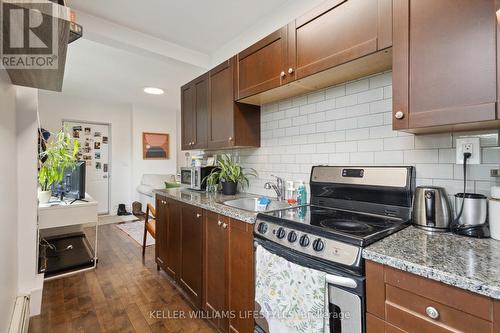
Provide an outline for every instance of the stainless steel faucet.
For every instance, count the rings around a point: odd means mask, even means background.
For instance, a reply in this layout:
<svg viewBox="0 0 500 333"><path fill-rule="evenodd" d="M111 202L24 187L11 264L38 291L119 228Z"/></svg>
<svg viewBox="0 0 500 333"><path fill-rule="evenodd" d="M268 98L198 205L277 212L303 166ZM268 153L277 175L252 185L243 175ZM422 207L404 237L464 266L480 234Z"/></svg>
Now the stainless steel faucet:
<svg viewBox="0 0 500 333"><path fill-rule="evenodd" d="M271 183L272 182L268 182L264 184L265 189L274 189L277 195L278 202L284 200L284 179L274 175L271 175L271 176L276 178L276 185Z"/></svg>

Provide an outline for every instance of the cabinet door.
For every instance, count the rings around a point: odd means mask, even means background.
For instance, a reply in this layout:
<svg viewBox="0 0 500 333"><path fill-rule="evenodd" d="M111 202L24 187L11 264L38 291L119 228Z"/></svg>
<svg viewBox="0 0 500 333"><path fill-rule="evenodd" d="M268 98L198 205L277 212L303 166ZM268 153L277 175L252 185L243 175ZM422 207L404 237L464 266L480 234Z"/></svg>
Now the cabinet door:
<svg viewBox="0 0 500 333"><path fill-rule="evenodd" d="M210 317L215 319L212 320L213 324L223 332L227 332L227 320L220 317L226 309L227 271L226 261L229 218L217 214L212 212L205 211L204 226L204 293L204 302L203 306L204 310L208 311Z"/></svg>
<svg viewBox="0 0 500 333"><path fill-rule="evenodd" d="M393 73L393 129L412 129L492 120L496 120L496 27L495 0L481 0L477 1L463 0L394 0Z"/></svg>
<svg viewBox="0 0 500 333"><path fill-rule="evenodd" d="M254 259L253 236L253 225L243 222L231 219L229 232L228 273L228 304L229 310L233 311L237 314L235 318L230 319L229 332L252 333L254 329L254 319L250 314L254 309L254 291L255 287L254 278Z"/></svg>
<svg viewBox="0 0 500 333"><path fill-rule="evenodd" d="M289 61L288 44L288 27L283 27L238 54L238 100L279 86L286 81L286 69Z"/></svg>
<svg viewBox="0 0 500 333"><path fill-rule="evenodd" d="M181 262L180 277L179 281L182 288L186 291L192 302L197 308L201 308L202 280L202 230L203 226L202 219L203 212L200 208L188 205L181 205L182 222L181 225Z"/></svg>
<svg viewBox="0 0 500 333"><path fill-rule="evenodd" d="M234 144L234 66L235 59L233 58L221 64L213 69L209 72L210 87L209 102L209 138L208 146L211 148L222 148L230 146Z"/></svg>
<svg viewBox="0 0 500 333"><path fill-rule="evenodd" d="M296 74L298 79L347 62L364 56L390 46L392 35L392 28L391 7L387 0L331 0L295 20L296 58Z"/></svg>
<svg viewBox="0 0 500 333"><path fill-rule="evenodd" d="M194 125L195 119L194 103L195 89L193 85L190 83L181 88L181 138L182 140L181 145L183 150L191 149L195 142L195 129Z"/></svg>
<svg viewBox="0 0 500 333"><path fill-rule="evenodd" d="M166 270L167 254L167 246L168 224L168 209L166 203L166 199L160 196L156 196L156 233L155 252L156 262L162 269Z"/></svg>
<svg viewBox="0 0 500 333"><path fill-rule="evenodd" d="M166 246L166 259L165 270L173 279L179 279L181 247L180 244L181 232L181 205L178 201L166 199L166 219L167 223Z"/></svg>
<svg viewBox="0 0 500 333"><path fill-rule="evenodd" d="M193 82L194 90L194 121L193 125L194 131L194 143L191 147L198 149L207 148L208 128L208 99L209 89L208 72L198 78Z"/></svg>

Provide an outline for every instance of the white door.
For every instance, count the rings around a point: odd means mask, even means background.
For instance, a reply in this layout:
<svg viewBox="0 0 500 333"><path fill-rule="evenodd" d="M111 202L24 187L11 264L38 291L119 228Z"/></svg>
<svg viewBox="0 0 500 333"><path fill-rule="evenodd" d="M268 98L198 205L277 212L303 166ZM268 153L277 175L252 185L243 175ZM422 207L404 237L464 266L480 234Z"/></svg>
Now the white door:
<svg viewBox="0 0 500 333"><path fill-rule="evenodd" d="M77 159L86 161L86 192L98 202L98 214L109 214L109 191L110 163L111 141L109 124L103 124L69 121L63 121L63 126L71 133L72 137L80 142L80 150Z"/></svg>

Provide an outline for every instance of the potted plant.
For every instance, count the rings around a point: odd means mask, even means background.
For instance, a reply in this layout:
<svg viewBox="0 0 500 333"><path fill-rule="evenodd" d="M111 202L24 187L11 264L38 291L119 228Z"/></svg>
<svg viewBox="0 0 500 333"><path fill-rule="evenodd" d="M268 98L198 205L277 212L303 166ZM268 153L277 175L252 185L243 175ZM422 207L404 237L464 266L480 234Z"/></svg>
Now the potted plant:
<svg viewBox="0 0 500 333"><path fill-rule="evenodd" d="M222 193L225 195L232 195L236 194L238 184L240 184L244 187L249 185L249 177L252 176L256 177L258 173L253 169L244 169L229 155L222 155L220 159L217 162L218 168L215 169L206 177L207 185L213 188L221 184L222 188Z"/></svg>
<svg viewBox="0 0 500 333"><path fill-rule="evenodd" d="M39 140L44 140L45 149L39 153L39 159L40 163L38 177L40 187L38 194L38 199L40 203L47 203L51 197L51 185L63 181L64 170L68 168L73 168L76 166L78 150L80 146L78 140L73 140L69 134L63 130L62 130L57 133L52 135L52 139L46 141L42 138Z"/></svg>

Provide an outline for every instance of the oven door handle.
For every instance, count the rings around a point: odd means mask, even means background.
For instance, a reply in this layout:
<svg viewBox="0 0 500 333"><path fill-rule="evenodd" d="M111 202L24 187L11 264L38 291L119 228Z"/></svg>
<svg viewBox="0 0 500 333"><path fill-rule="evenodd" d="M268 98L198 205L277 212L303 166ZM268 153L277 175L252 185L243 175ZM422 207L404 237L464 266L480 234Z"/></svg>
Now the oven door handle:
<svg viewBox="0 0 500 333"><path fill-rule="evenodd" d="M329 284L340 286L348 288L357 288L357 282L353 279L346 277L339 276L328 274L326 276L326 282Z"/></svg>

